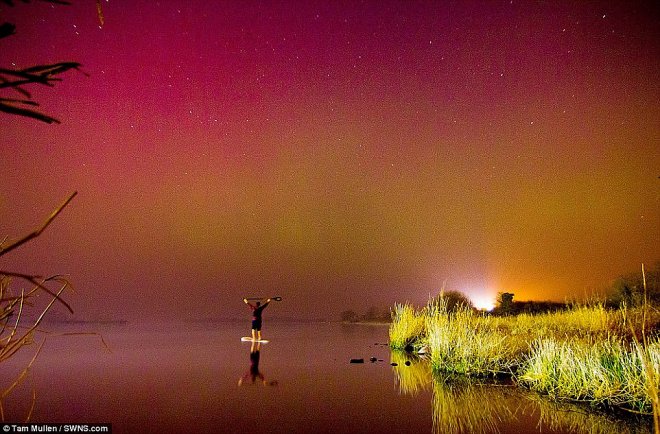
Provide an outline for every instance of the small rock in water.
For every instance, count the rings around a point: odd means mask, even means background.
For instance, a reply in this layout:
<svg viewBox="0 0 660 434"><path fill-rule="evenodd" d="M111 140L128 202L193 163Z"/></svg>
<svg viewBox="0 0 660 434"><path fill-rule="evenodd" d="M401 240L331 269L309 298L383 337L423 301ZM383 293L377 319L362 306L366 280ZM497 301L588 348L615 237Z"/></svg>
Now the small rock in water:
<svg viewBox="0 0 660 434"><path fill-rule="evenodd" d="M371 357L370 360L372 363L373 363L377 361L377 358L375 357Z"/></svg>
<svg viewBox="0 0 660 434"><path fill-rule="evenodd" d="M360 364L364 363L364 359L362 358L352 358L351 360L350 358L350 363L355 364Z"/></svg>
<svg viewBox="0 0 660 434"><path fill-rule="evenodd" d="M398 366L398 363L394 362L393 362L389 365L394 366Z"/></svg>
<svg viewBox="0 0 660 434"><path fill-rule="evenodd" d="M410 366L411 364L411 362L410 361L406 361L405 364L406 366Z"/></svg>

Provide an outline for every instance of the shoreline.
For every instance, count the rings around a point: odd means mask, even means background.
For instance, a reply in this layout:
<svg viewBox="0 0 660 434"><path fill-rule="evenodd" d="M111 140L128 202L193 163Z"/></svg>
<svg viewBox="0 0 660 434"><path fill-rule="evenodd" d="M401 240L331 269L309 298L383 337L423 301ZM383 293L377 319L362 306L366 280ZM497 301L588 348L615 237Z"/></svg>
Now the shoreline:
<svg viewBox="0 0 660 434"><path fill-rule="evenodd" d="M355 322L345 321L339 321L340 324L345 325L355 325L376 326L389 326L393 323L391 322L367 321L359 321Z"/></svg>
<svg viewBox="0 0 660 434"><path fill-rule="evenodd" d="M523 315L504 317L491 317L469 311L417 310L408 305L397 307L396 316L389 330L390 348L414 355L424 347L434 376L454 375L469 378L510 378L519 387L552 397L559 401L575 401L606 409L617 409L649 416L658 413L658 400L650 390L657 390L660 379L660 335L654 334L640 342L632 333L643 329L637 316L658 326L660 317L647 318L631 308L624 312L607 310L601 306L579 307L569 311L534 315Z"/></svg>

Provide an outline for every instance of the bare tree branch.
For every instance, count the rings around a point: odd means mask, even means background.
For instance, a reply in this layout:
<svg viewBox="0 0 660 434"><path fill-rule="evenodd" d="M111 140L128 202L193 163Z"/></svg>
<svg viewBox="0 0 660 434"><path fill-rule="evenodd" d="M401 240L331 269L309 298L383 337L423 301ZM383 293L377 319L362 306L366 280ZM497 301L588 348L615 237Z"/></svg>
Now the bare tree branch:
<svg viewBox="0 0 660 434"><path fill-rule="evenodd" d="M13 90L21 94L27 98L31 98L31 94L27 91L18 86L11 86ZM9 81L0 75L0 86L5 87L7 86L2 86L6 83L9 83Z"/></svg>
<svg viewBox="0 0 660 434"><path fill-rule="evenodd" d="M62 123L58 120L42 113L33 110L17 107L10 104L5 103L6 99L0 99L0 111L7 113L12 114L33 118L44 122L49 124L56 123ZM34 103L33 105L39 105Z"/></svg>
<svg viewBox="0 0 660 434"><path fill-rule="evenodd" d="M57 64L47 65L39 65L21 70L16 70L4 68L0 69L0 89L8 88L13 89L29 99L31 97L30 93L20 87L28 84L35 83L42 84L50 87L54 86L53 82L62 80L53 76L67 71L71 69L75 69L80 71L80 64L73 62L62 62ZM10 100L0 98L0 111L10 114L15 115L32 118L49 124L56 123L60 123L57 119L34 110L26 109L7 102ZM14 24L5 22L0 25L0 39L16 34L16 28ZM104 25L104 19L101 2L97 0L96 5L100 26ZM60 0L40 0L51 4L70 5L70 1ZM0 2L12 7L16 4L14 0L0 0ZM22 3L30 3L30 0L21 0ZM10 79L7 77L17 77L21 79ZM83 72L87 76L89 75Z"/></svg>
<svg viewBox="0 0 660 434"><path fill-rule="evenodd" d="M76 62L60 62L55 64L42 65L38 65L23 69L14 69L0 68L0 74L2 74L21 78L23 80L10 81L4 77L1 78L3 82L0 86L0 88L15 87L27 84L34 83L42 84L51 87L55 86L50 82L63 80L60 78L55 78L52 76L74 69L89 77L89 75L80 69L82 65Z"/></svg>
<svg viewBox="0 0 660 434"><path fill-rule="evenodd" d="M75 191L56 209L55 209L41 227L37 228L36 230L22 238L17 240L5 247L0 250L0 257L12 250L18 247L36 237L40 235L52 222L57 216L71 201L77 194L77 191ZM16 277L22 277L21 275Z"/></svg>
<svg viewBox="0 0 660 434"><path fill-rule="evenodd" d="M13 272L0 270L0 275L20 278L26 280L35 285L35 288L28 292L28 296L35 292L37 289L41 289L50 295L56 300L63 304L72 314L74 312L68 303L59 297L59 293L57 294L51 291L44 283L48 281L57 281L61 283L64 282L65 286L70 286L66 280L57 275L45 279L39 276L30 275L22 273Z"/></svg>

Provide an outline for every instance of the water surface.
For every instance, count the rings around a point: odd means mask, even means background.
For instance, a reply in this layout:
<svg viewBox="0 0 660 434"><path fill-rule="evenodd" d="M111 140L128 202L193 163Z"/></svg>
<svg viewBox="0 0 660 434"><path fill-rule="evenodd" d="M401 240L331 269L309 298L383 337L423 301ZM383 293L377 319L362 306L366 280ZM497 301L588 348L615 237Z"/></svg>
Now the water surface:
<svg viewBox="0 0 660 434"><path fill-rule="evenodd" d="M470 382L433 380L427 363L402 353L391 353L387 346L387 327L366 325L266 323L263 336L272 342L257 348L239 339L248 334L248 324L218 322L190 324L128 324L124 326L68 326L69 330L92 330L100 332L112 351L107 352L97 335L49 336L40 355L25 379L2 403L6 420L21 421L30 413L32 422L112 423L114 433L282 433L381 433L440 432L454 433L491 432L512 433L531 432L554 433L585 432L646 432L646 426L586 411L584 407L559 406L535 394L504 385L487 385ZM5 365L5 381L10 384L37 348L30 346ZM365 364L349 364L351 358L364 358ZM253 366L258 349L258 374Z"/></svg>

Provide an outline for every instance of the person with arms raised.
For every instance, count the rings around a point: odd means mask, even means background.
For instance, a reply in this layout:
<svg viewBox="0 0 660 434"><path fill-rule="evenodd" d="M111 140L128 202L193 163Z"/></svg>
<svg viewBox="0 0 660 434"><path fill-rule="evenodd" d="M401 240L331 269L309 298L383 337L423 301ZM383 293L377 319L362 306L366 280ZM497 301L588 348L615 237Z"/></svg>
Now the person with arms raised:
<svg viewBox="0 0 660 434"><path fill-rule="evenodd" d="M251 335L253 341L261 341L262 314L264 309L268 306L271 301L269 297L263 305L258 301L254 304L251 303L245 298L242 300L251 308L253 317L252 318L252 326Z"/></svg>

